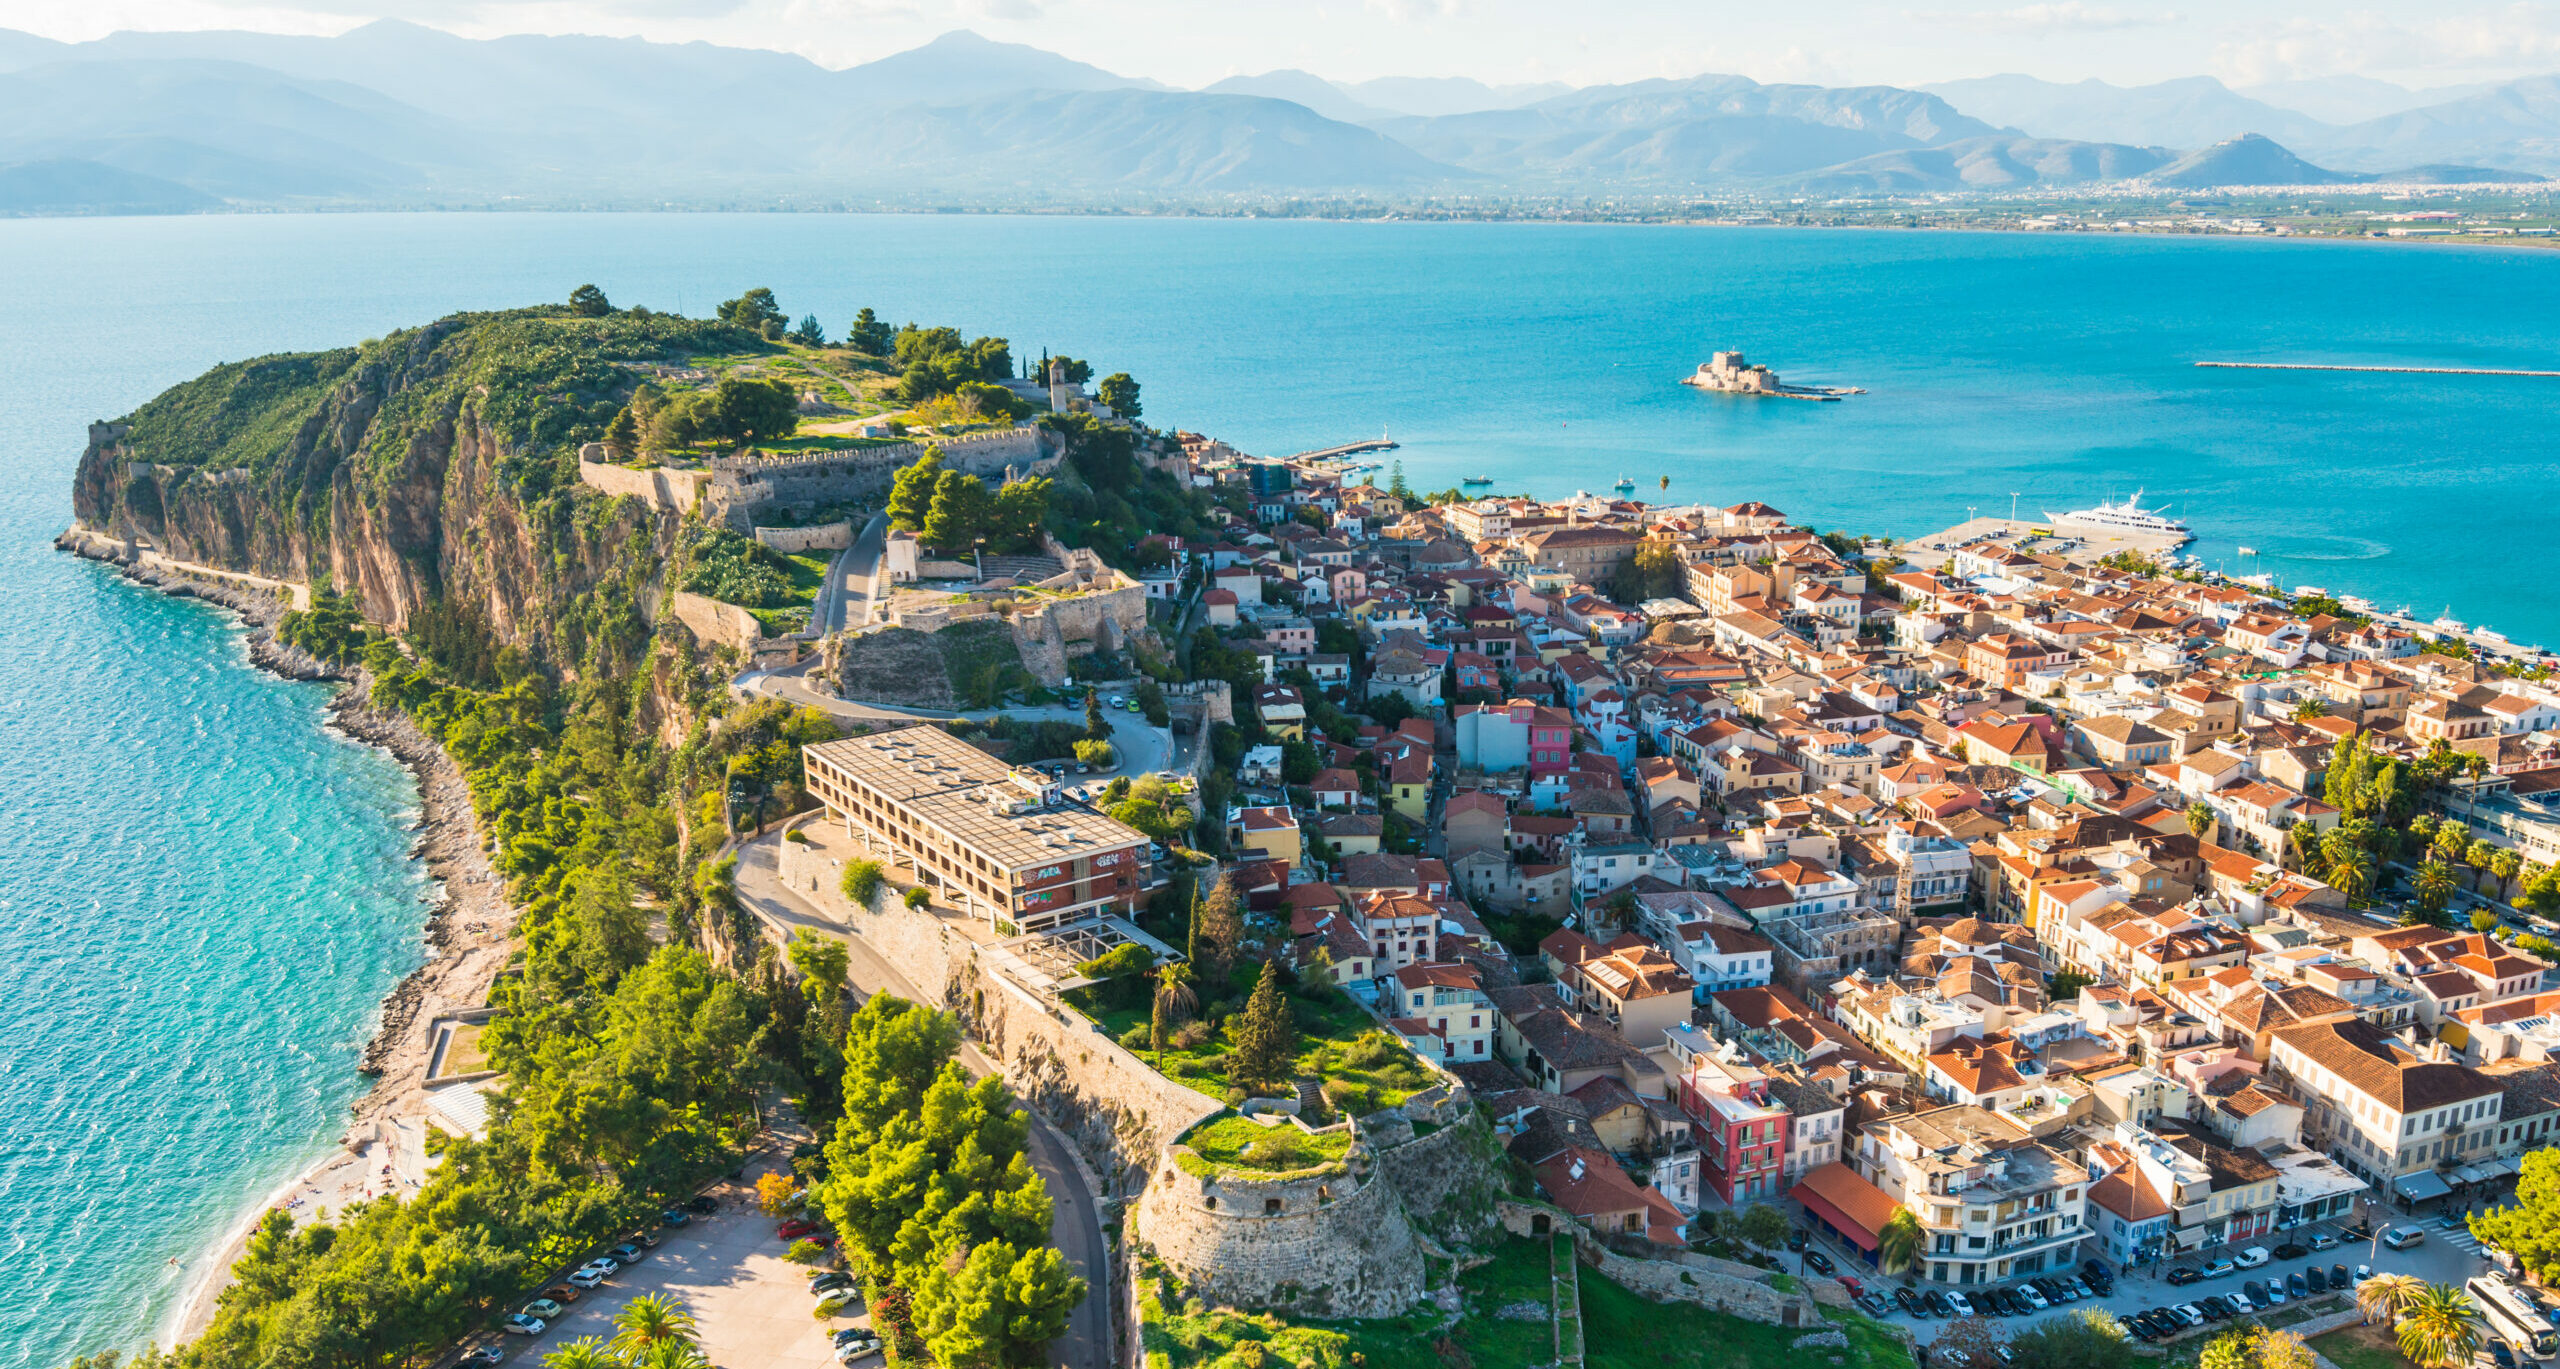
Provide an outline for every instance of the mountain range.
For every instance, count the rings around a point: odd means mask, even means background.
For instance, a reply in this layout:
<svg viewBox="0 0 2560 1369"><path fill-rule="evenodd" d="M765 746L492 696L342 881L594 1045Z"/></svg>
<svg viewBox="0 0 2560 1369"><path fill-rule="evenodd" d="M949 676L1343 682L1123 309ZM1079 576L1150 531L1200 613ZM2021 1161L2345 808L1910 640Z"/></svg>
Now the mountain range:
<svg viewBox="0 0 2560 1369"><path fill-rule="evenodd" d="M331 38L238 32L122 32L76 45L0 29L0 213L181 212L223 207L544 205L558 207L1053 204L1279 196L1685 194L1706 191L1850 195L2020 190L2148 180L2161 186L2531 179L2560 169L2560 76L2485 87L2420 93L2354 77L2237 92L2205 76L2133 88L2002 76L1918 88L1766 84L1730 74L1583 87L1485 84L1461 78L1383 78L1349 85L1286 69L1185 90L966 32L841 71L775 51L578 36L466 39L403 21L378 21Z"/></svg>

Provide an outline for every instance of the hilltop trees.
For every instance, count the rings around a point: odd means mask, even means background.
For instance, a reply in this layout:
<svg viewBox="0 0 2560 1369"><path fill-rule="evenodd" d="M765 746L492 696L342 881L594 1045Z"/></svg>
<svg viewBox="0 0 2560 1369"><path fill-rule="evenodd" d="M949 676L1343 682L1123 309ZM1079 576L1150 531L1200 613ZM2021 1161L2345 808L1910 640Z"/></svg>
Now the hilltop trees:
<svg viewBox="0 0 2560 1369"><path fill-rule="evenodd" d="M910 323L895 333L891 351L902 374L897 397L910 405L959 390L965 382L999 382L1011 377L1012 362L1007 339L986 336L964 343L957 329L945 327L922 328Z"/></svg>
<svg viewBox="0 0 2560 1369"><path fill-rule="evenodd" d="M894 348L894 334L877 316L874 310L866 306L859 311L846 339L847 344L855 350L873 356L888 356Z"/></svg>
<svg viewBox="0 0 2560 1369"><path fill-rule="evenodd" d="M1134 420L1142 415L1139 384L1127 372L1118 372L1105 377L1096 388L1096 398L1118 417Z"/></svg>
<svg viewBox="0 0 2560 1369"><path fill-rule="evenodd" d="M893 527L914 533L928 545L951 553L969 552L982 537L991 552L1007 554L1037 549L1054 484L1043 476L1013 481L991 494L982 478L946 468L939 448L928 446L921 458L895 473L885 509Z"/></svg>
<svg viewBox="0 0 2560 1369"><path fill-rule="evenodd" d="M780 337L789 317L780 309L772 289L757 287L719 305L715 316L721 321L756 333L769 339Z"/></svg>
<svg viewBox="0 0 2560 1369"><path fill-rule="evenodd" d="M573 313L582 318L598 318L611 313L613 308L603 290L592 283L579 285L568 295L568 303Z"/></svg>
<svg viewBox="0 0 2560 1369"><path fill-rule="evenodd" d="M1227 1028L1233 1048L1229 1061L1230 1077L1246 1087L1279 1085L1289 1079L1296 1060L1296 1025L1288 1003L1281 990L1276 960L1266 960L1251 996L1241 1016Z"/></svg>

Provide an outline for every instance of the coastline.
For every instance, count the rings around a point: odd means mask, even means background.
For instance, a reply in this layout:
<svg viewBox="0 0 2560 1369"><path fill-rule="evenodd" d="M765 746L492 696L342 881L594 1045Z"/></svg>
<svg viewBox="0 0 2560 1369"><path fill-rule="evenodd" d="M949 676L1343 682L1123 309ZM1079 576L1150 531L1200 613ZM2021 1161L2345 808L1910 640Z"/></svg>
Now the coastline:
<svg viewBox="0 0 2560 1369"><path fill-rule="evenodd" d="M152 1335L164 1347L195 1338L209 1325L234 1263L267 1212L282 1207L302 1221L378 1195L415 1192L420 1156L400 1142L426 1113L433 1040L428 1028L441 1014L484 1006L491 985L511 953L515 913L488 858L464 777L442 748L404 716L370 707L366 672L329 666L277 641L274 630L284 611L281 590L244 586L163 566L138 566L110 539L75 528L55 540L58 549L115 566L128 581L175 596L197 598L231 611L251 630L247 651L251 665L286 679L337 685L325 706L327 730L387 752L410 773L421 795L410 857L423 863L433 888L421 931L427 957L386 994L358 1068L374 1082L351 1106L338 1145L250 1207L215 1241L189 1261L186 1290Z"/></svg>

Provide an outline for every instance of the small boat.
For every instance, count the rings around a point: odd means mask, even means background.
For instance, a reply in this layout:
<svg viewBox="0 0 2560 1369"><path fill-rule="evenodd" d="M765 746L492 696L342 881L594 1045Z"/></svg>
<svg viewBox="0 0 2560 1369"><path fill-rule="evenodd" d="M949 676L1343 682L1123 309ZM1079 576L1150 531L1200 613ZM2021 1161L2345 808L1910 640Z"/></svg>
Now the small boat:
<svg viewBox="0 0 2560 1369"><path fill-rule="evenodd" d="M1613 488L1621 490L1634 490L1636 483L1633 478L1622 475Z"/></svg>
<svg viewBox="0 0 2560 1369"><path fill-rule="evenodd" d="M1461 483L1467 486L1476 486L1489 485L1493 483L1493 477L1478 475L1463 479Z"/></svg>
<svg viewBox="0 0 2560 1369"><path fill-rule="evenodd" d="M2238 554L2244 556L2254 556L2258 554L2255 548L2247 546L2241 546L2236 549Z"/></svg>
<svg viewBox="0 0 2560 1369"><path fill-rule="evenodd" d="M2322 587L2314 585L2297 585L2294 592L2299 597L2326 597L2328 592Z"/></svg>
<svg viewBox="0 0 2560 1369"><path fill-rule="evenodd" d="M2472 636L2482 640L2503 644L2508 644L2511 640L2504 634L2485 626L2474 628Z"/></svg>

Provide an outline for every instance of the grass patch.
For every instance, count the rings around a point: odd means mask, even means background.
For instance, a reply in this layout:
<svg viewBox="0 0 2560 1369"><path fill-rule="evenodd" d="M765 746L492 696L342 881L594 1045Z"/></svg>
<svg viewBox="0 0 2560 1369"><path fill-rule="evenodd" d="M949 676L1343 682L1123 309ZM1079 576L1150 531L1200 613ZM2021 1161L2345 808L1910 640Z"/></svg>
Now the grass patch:
<svg viewBox="0 0 2560 1369"><path fill-rule="evenodd" d="M1293 989L1287 997L1301 1037L1293 1074L1323 1079L1332 1104L1358 1114L1396 1105L1434 1082L1411 1053L1376 1026L1375 1020L1337 990L1308 994ZM1240 1013L1252 984L1241 968L1226 992L1213 1000L1204 992L1200 1026L1192 1046L1169 1043L1161 1055L1151 1049L1136 1053L1168 1077L1212 1096L1225 1097L1234 1086L1226 1068L1230 1044L1221 1026L1230 1014ZM1150 1021L1148 1006L1109 1007L1089 990L1078 990L1065 996L1070 1004L1096 1021L1115 1040Z"/></svg>
<svg viewBox="0 0 2560 1369"><path fill-rule="evenodd" d="M2309 1339L2309 1346L2344 1369L2412 1369L2411 1363L2400 1350L2389 1326L2348 1325Z"/></svg>
<svg viewBox="0 0 2560 1369"><path fill-rule="evenodd" d="M440 1077L479 1072L489 1068L486 1054L481 1043L483 1027L480 1023L458 1023L451 1029L440 1065Z"/></svg>
<svg viewBox="0 0 2560 1369"><path fill-rule="evenodd" d="M1654 1303L1589 1270L1582 1271L1580 1285L1587 1369L1747 1369L1751 1366L1795 1364L1807 1369L1911 1369L1912 1359L1898 1336L1881 1324L1855 1313L1826 1311L1827 1326L1789 1328L1746 1320L1690 1304ZM1808 1333L1833 1329L1846 1335L1848 1346L1795 1351L1794 1343Z"/></svg>
<svg viewBox="0 0 2560 1369"><path fill-rule="evenodd" d="M1269 1127L1245 1117L1232 1115L1216 1119L1190 1132L1182 1142L1214 1169L1244 1171L1269 1176L1310 1175L1335 1168L1347 1153L1352 1139L1347 1130L1308 1135L1286 1121Z"/></svg>

